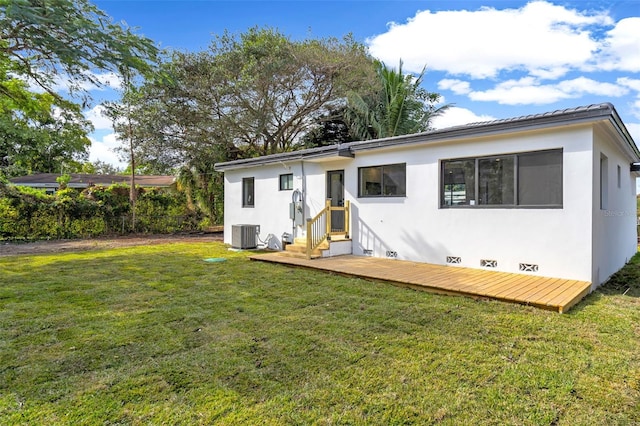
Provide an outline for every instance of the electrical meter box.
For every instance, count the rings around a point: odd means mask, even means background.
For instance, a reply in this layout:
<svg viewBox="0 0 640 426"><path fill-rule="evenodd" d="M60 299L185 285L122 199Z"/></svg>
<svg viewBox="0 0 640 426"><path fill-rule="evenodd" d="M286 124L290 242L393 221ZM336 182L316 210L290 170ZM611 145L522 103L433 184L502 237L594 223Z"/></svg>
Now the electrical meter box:
<svg viewBox="0 0 640 426"><path fill-rule="evenodd" d="M303 226L303 207L302 202L291 202L289 205L289 209L290 219L293 220L295 226Z"/></svg>

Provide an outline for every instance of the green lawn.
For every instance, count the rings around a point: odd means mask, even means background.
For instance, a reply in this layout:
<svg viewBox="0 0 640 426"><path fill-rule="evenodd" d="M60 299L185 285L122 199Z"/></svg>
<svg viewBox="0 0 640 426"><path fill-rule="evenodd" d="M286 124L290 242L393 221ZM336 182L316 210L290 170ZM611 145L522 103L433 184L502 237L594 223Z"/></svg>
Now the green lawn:
<svg viewBox="0 0 640 426"><path fill-rule="evenodd" d="M562 315L529 307L496 302L428 294L374 282L249 261L246 253L232 253L219 243L189 243L77 253L0 258L0 424L422 424L621 425L640 424L640 259L636 259L613 283ZM206 263L204 258L225 257L226 262Z"/></svg>

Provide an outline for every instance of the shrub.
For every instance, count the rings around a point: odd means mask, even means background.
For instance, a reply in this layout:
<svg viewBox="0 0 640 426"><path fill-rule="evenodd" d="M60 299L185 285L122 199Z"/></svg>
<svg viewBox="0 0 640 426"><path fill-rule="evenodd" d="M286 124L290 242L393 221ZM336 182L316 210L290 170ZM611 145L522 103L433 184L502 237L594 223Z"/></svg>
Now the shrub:
<svg viewBox="0 0 640 426"><path fill-rule="evenodd" d="M21 240L75 238L86 238L109 234L131 232L131 205L129 201L129 189L127 185L118 184L107 187L95 186L81 191L71 188L62 189L52 196L34 188L0 185L0 240ZM149 233L167 233L200 229L201 215L187 207L186 196L182 193L174 190L137 188L136 217L135 231Z"/></svg>

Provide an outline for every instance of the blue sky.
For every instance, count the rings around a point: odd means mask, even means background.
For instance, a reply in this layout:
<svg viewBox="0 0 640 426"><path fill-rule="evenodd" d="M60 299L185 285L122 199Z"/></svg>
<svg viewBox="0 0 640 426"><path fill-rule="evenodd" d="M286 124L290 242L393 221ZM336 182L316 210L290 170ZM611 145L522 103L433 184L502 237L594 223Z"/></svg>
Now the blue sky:
<svg viewBox="0 0 640 426"><path fill-rule="evenodd" d="M453 107L433 124L439 128L472 122L519 116L602 102L613 103L636 142L640 144L640 0L515 1L507 0L431 1L374 0L370 1L292 0L288 1L148 0L102 0L93 2L117 21L124 21L139 33L156 41L160 47L186 51L205 50L214 36L228 30L233 33L243 32L253 26L276 28L293 39L312 37L341 37L349 33L369 47L370 54L395 67L402 58L405 71L419 72L426 64L427 71L423 84L427 90L440 93ZM112 90L93 90L94 107L85 112L97 128L92 137L91 161L100 160L123 166L112 150L118 143L107 120L100 116L99 101L115 97ZM105 75L113 87L118 86L112 75Z"/></svg>

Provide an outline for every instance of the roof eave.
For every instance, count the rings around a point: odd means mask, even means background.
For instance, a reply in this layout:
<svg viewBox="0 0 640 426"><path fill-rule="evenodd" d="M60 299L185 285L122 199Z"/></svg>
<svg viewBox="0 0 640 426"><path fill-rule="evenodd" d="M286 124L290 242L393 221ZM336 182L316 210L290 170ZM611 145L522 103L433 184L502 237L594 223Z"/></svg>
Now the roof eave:
<svg viewBox="0 0 640 426"><path fill-rule="evenodd" d="M214 171L222 171L276 164L333 157L340 158L348 157L353 158L353 154L349 149L348 145L332 145L325 147L308 149L264 156L219 163L214 164Z"/></svg>

